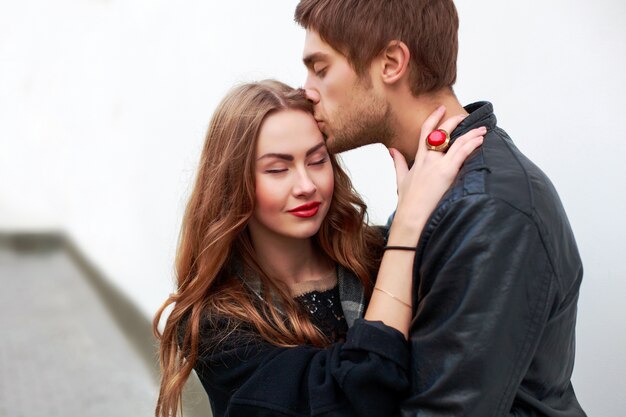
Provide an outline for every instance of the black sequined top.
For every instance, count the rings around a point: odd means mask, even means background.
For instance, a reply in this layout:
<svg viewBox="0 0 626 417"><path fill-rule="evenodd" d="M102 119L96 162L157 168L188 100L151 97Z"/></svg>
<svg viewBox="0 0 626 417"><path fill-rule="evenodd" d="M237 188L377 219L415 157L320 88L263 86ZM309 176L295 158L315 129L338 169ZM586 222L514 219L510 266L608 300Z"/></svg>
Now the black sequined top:
<svg viewBox="0 0 626 417"><path fill-rule="evenodd" d="M336 342L345 341L346 334L348 330L348 326L341 306L338 285L336 285L332 288L324 291L313 291L294 297L310 315L312 323L328 337L331 342Z"/></svg>

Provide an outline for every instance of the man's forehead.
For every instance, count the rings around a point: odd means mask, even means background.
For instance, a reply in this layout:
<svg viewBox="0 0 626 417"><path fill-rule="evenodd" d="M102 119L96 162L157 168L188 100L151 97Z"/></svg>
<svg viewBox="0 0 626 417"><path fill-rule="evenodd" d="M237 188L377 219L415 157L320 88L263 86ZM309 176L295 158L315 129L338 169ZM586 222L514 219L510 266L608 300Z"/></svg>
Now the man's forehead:
<svg viewBox="0 0 626 417"><path fill-rule="evenodd" d="M337 52L334 48L325 42L316 31L311 30L307 30L305 39L304 40L304 48L302 52L302 62L308 67L321 60L328 60L341 54Z"/></svg>
<svg viewBox="0 0 626 417"><path fill-rule="evenodd" d="M331 46L324 42L316 31L309 29L307 29L305 37L303 52L303 59L306 63L308 58L311 58L321 53L324 54L330 54L333 50Z"/></svg>

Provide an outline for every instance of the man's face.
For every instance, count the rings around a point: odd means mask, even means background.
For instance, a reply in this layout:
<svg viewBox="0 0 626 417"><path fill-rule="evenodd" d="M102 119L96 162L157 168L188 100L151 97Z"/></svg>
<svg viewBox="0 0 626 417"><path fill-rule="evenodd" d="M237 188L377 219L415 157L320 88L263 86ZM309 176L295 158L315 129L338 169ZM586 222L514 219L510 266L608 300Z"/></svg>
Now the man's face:
<svg viewBox="0 0 626 417"><path fill-rule="evenodd" d="M317 32L307 29L303 55L303 60L307 68L307 78L304 86L307 96L314 103L314 113L320 129L327 137L327 147L333 154L373 143L389 144L393 136L390 107L382 92L374 85L370 71L359 77L346 57L322 40Z"/></svg>

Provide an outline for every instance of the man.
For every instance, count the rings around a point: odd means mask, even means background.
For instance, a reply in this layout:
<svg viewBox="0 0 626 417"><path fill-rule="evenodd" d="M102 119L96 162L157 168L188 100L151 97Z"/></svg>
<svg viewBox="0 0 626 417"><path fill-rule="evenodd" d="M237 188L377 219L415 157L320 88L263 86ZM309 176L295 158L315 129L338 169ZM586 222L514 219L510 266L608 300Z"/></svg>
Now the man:
<svg viewBox="0 0 626 417"><path fill-rule="evenodd" d="M308 71L305 89L315 108L315 116L331 151L340 152L376 142L398 150L410 162L417 151L420 128L427 116L442 104L449 115L469 114L451 134L451 141L474 127L488 127L483 146L467 159L454 186L447 192L425 227L416 250L413 297L414 317L410 333L412 391L401 407L402 416L584 416L570 382L574 358L576 307L583 270L573 234L555 189L545 175L517 149L506 133L497 126L491 103L481 102L462 107L452 91L456 76L458 18L452 0L300 0L294 19L307 30L303 58ZM446 151L446 132L436 132L430 139L429 152Z"/></svg>

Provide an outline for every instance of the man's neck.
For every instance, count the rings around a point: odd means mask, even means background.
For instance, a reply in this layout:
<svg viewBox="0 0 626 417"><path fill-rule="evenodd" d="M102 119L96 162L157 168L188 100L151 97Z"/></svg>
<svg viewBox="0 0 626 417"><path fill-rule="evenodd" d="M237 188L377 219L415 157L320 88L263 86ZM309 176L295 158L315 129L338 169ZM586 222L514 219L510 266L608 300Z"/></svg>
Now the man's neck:
<svg viewBox="0 0 626 417"><path fill-rule="evenodd" d="M416 97L410 94L405 94L391 99L391 105L394 110L395 138L391 146L400 151L409 162L414 160L418 148L421 128L423 124L430 114L441 105L445 106L446 112L441 121L443 121L452 116L467 113L456 97L451 91L446 90L438 93L424 95Z"/></svg>

